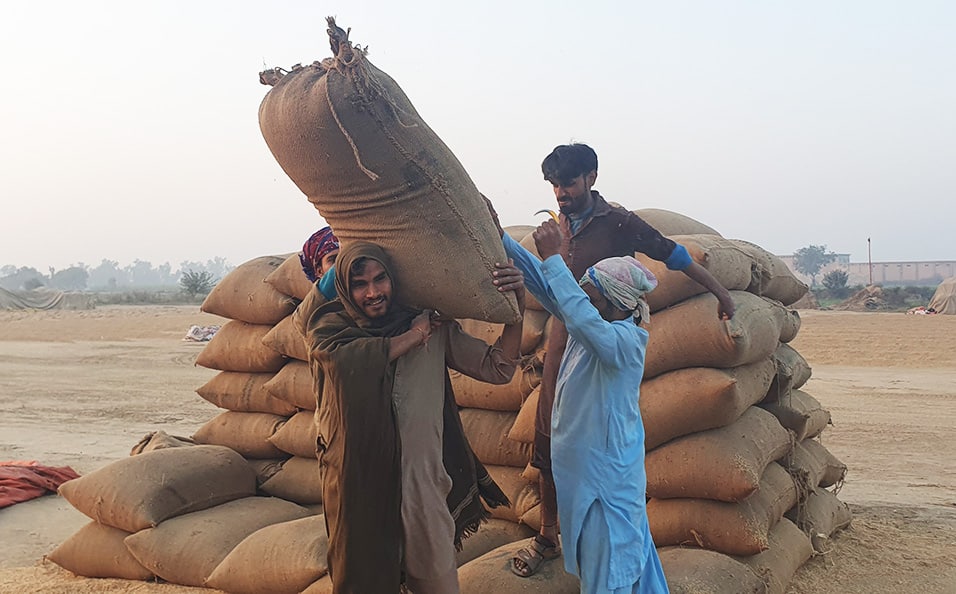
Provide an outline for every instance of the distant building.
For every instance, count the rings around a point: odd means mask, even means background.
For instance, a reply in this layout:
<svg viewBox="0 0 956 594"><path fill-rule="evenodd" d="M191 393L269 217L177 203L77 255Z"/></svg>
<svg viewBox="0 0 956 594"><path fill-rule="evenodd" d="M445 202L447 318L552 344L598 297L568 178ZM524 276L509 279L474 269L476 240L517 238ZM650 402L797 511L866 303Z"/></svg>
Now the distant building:
<svg viewBox="0 0 956 594"><path fill-rule="evenodd" d="M942 280L956 276L956 260L942 261L872 262L872 284L893 285L933 286L939 284ZM831 270L845 270L849 275L848 286L869 284L871 267L867 262L851 263L849 254L836 254L836 259L821 270L817 277L818 284L824 275ZM799 279L809 284L811 278L795 270L793 254L779 256Z"/></svg>

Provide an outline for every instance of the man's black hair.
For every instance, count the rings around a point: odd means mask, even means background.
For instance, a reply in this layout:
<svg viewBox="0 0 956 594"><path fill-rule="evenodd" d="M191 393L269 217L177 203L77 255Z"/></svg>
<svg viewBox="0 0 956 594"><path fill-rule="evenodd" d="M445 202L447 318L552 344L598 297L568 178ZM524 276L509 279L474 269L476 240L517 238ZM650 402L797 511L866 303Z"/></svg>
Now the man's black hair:
<svg viewBox="0 0 956 594"><path fill-rule="evenodd" d="M581 175L585 175L593 171L597 171L598 163L596 152L586 144L578 143L557 146L542 162L542 172L546 181L563 185L569 185L572 180Z"/></svg>

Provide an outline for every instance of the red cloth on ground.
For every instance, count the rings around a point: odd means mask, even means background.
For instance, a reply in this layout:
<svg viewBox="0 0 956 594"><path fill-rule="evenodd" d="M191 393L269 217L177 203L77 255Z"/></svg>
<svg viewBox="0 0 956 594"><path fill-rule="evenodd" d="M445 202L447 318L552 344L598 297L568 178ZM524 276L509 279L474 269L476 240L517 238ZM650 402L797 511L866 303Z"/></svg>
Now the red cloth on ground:
<svg viewBox="0 0 956 594"><path fill-rule="evenodd" d="M79 476L71 467L53 467L40 465L35 461L0 461L0 508L6 507L41 496L49 492L55 493L60 484Z"/></svg>

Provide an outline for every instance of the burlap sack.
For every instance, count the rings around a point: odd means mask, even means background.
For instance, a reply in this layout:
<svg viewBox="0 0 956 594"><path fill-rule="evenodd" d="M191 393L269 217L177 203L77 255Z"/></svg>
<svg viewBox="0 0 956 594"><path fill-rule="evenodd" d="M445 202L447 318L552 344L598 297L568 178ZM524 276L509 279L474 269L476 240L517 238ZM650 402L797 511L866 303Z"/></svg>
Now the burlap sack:
<svg viewBox="0 0 956 594"><path fill-rule="evenodd" d="M299 251L284 257L284 261L263 280L279 292L292 297L300 301L304 299L311 289L313 284L304 273L299 256Z"/></svg>
<svg viewBox="0 0 956 594"><path fill-rule="evenodd" d="M741 502L734 503L705 499L650 499L646 505L653 540L657 546L676 545L692 545L732 555L753 555L770 548L769 531L796 501L796 490L792 480L785 470L776 463L772 463L766 469L758 490Z"/></svg>
<svg viewBox="0 0 956 594"><path fill-rule="evenodd" d="M732 502L744 500L757 489L768 464L785 456L792 447L792 436L770 414L759 408L751 407L735 422L728 426L680 437L647 453L645 463L647 474L647 494L656 498L692 497Z"/></svg>
<svg viewBox="0 0 956 594"><path fill-rule="evenodd" d="M331 578L327 574L302 591L301 594L331 594L333 593Z"/></svg>
<svg viewBox="0 0 956 594"><path fill-rule="evenodd" d="M518 468L503 466L486 465L488 472L512 503L510 507L500 506L490 510L492 517L513 522L519 522L522 516L540 503L540 498L537 485L528 483L522 476L523 468Z"/></svg>
<svg viewBox="0 0 956 594"><path fill-rule="evenodd" d="M313 411L300 411L294 415L273 434L268 439L271 444L283 452L305 458L317 458L317 447L318 429L315 423Z"/></svg>
<svg viewBox="0 0 956 594"><path fill-rule="evenodd" d="M206 586L238 594L285 594L302 591L315 581L327 573L327 555L328 541L324 515L317 515L270 525L253 532L238 544L213 571L206 582Z"/></svg>
<svg viewBox="0 0 956 594"><path fill-rule="evenodd" d="M543 310L526 309L524 314L520 352L524 355L532 353L540 346L545 328L550 315ZM500 338L504 325L476 320L460 320L461 327L467 334L481 339L491 346Z"/></svg>
<svg viewBox="0 0 956 594"><path fill-rule="evenodd" d="M650 450L677 437L725 426L734 422L751 406L763 398L775 372L775 366L769 358L758 362L730 369L691 368L672 371L643 382L640 389L640 407L645 433L645 449Z"/></svg>
<svg viewBox="0 0 956 594"><path fill-rule="evenodd" d="M508 438L514 441L527 444L532 444L534 440L535 430L535 421L537 413L538 401L540 390L540 384L528 397L522 405L508 434Z"/></svg>
<svg viewBox="0 0 956 594"><path fill-rule="evenodd" d="M760 403L760 407L774 415L783 427L792 431L798 441L819 435L830 421L830 412L823 408L820 402L802 390L791 390L790 395L776 402L768 403Z"/></svg>
<svg viewBox="0 0 956 594"><path fill-rule="evenodd" d="M732 242L716 235L672 235L671 239L685 247L693 260L707 270L721 285L729 290L746 290L751 283L757 264L751 255ZM694 281L683 272L668 269L664 263L655 260L643 254L638 253L634 256L645 265L658 279L658 286L645 297L652 312L665 308L693 296L707 292L706 288Z"/></svg>
<svg viewBox="0 0 956 594"><path fill-rule="evenodd" d="M225 446L234 450L245 457L262 459L282 457L283 453L270 442L269 438L287 421L287 417L266 413L225 411L201 426L192 437L198 443Z"/></svg>
<svg viewBox="0 0 956 594"><path fill-rule="evenodd" d="M478 532L462 540L462 549L456 553L457 565L460 567L466 563L481 556L490 551L503 545L520 541L531 538L536 532L527 526L504 520L493 518L480 525Z"/></svg>
<svg viewBox="0 0 956 594"><path fill-rule="evenodd" d="M671 594L765 594L766 585L745 565L726 555L705 549L685 547L665 547L658 550L660 559L668 585Z"/></svg>
<svg viewBox="0 0 956 594"><path fill-rule="evenodd" d="M677 235L706 234L721 236L716 230L688 216L667 210L654 208L645 208L632 211L665 236Z"/></svg>
<svg viewBox="0 0 956 594"><path fill-rule="evenodd" d="M274 414L282 416L290 416L296 412L296 407L287 401L277 398L268 392L265 388L266 383L274 377L275 373L257 373L222 371L196 390L198 395L217 406L224 409L241 412L261 412Z"/></svg>
<svg viewBox="0 0 956 594"><path fill-rule="evenodd" d="M290 296L281 293L264 280L283 263L283 257L273 256L263 256L241 264L225 276L206 297L201 306L202 311L230 319L243 321L252 324L272 325L291 313L297 304Z"/></svg>
<svg viewBox="0 0 956 594"><path fill-rule="evenodd" d="M118 460L86 475L62 484L57 491L78 510L98 522L132 533L158 524L166 519L211 507L255 493L255 475L253 470L240 455L228 448L216 446L196 446L190 447L161 449Z"/></svg>
<svg viewBox="0 0 956 594"><path fill-rule="evenodd" d="M841 501L831 492L816 486L811 492L806 501L796 506L787 512L784 516L796 524L810 539L814 552L819 553L829 552L829 538L837 531L848 527L852 520L852 513L847 504Z"/></svg>
<svg viewBox="0 0 956 594"><path fill-rule="evenodd" d="M316 457L306 458L297 456L286 460L278 471L260 485L260 491L268 495L277 497L303 505L322 503L322 485L318 461Z"/></svg>
<svg viewBox="0 0 956 594"><path fill-rule="evenodd" d="M318 407L314 388L313 376L308 363L296 360L289 360L263 387L273 396L283 400L302 410L314 410Z"/></svg>
<svg viewBox="0 0 956 594"><path fill-rule="evenodd" d="M483 464L524 468L531 458L531 444L518 442L508 438L508 434L515 422L518 413L465 408L460 410L460 414L465 434L474 453Z"/></svg>
<svg viewBox="0 0 956 594"><path fill-rule="evenodd" d="M808 443L812 440L797 441L790 453L780 460L781 464L793 478L798 490L798 501L802 503L819 484L826 472L827 461L819 456L820 452Z"/></svg>
<svg viewBox="0 0 956 594"><path fill-rule="evenodd" d="M726 321L718 319L716 298L709 293L690 298L652 316L648 329L650 334L646 354L644 378L651 378L671 370L692 367L706 367L729 368L756 362L768 358L777 348L784 328L791 329L794 324L799 325L797 314L784 308L777 303L742 291L730 291L737 308L732 320Z"/></svg>
<svg viewBox="0 0 956 594"><path fill-rule="evenodd" d="M138 562L129 552L123 541L131 533L119 529L98 523L94 521L87 524L61 544L49 554L45 558L79 576L98 578L117 578L131 580L148 580L154 577L153 573Z"/></svg>
<svg viewBox="0 0 956 594"><path fill-rule="evenodd" d="M201 587L221 562L241 541L261 528L310 516L308 510L293 503L276 498L247 497L211 508L167 520L155 527L138 532L126 538L125 543L131 554L144 566L163 579L176 584Z"/></svg>
<svg viewBox="0 0 956 594"><path fill-rule="evenodd" d="M768 594L784 594L796 571L809 559L813 552L808 538L789 519L783 518L772 528L769 534L769 549L753 556L736 558L766 582Z"/></svg>
<svg viewBox="0 0 956 594"><path fill-rule="evenodd" d="M264 98L258 114L262 135L279 164L319 211L343 244L362 239L380 244L393 258L402 301L413 306L434 308L449 317L479 319L505 323L518 320L518 310L512 295L498 292L490 282L495 262L506 262L505 252L485 202L459 161L419 115L396 81L370 63L363 50L348 43L344 33L334 41L336 56L286 73Z"/></svg>
<svg viewBox="0 0 956 594"><path fill-rule="evenodd" d="M814 456L823 461L824 465L824 470L818 486L826 488L832 486L836 486L836 492L841 487L847 473L847 466L838 459L825 447L819 441L812 439L807 439L802 442L803 447Z"/></svg>
<svg viewBox="0 0 956 594"><path fill-rule="evenodd" d="M222 326L197 356L196 365L222 371L262 373L273 373L279 370L287 360L282 354L264 345L262 339L273 327L269 325L250 324L236 320L231 320Z"/></svg>
<svg viewBox="0 0 956 594"><path fill-rule="evenodd" d="M731 240L753 256L758 265L758 273L755 277L755 281L748 290L756 294L781 302L785 305L794 304L808 292L808 286L797 278L785 263L778 257L757 245L743 240Z"/></svg>
<svg viewBox="0 0 956 594"><path fill-rule="evenodd" d="M275 351L291 359L295 359L301 361L308 361L308 347L303 337L294 326L293 315L291 314L277 323L263 338L263 344Z"/></svg>
<svg viewBox="0 0 956 594"><path fill-rule="evenodd" d="M472 378L453 370L448 370L451 380L457 404L462 407L515 412L521 408L522 404L540 383L541 379L541 370L532 364L530 359L526 358L519 366L509 383L498 385L486 383Z"/></svg>
<svg viewBox="0 0 956 594"><path fill-rule="evenodd" d="M788 344L780 344L772 356L777 369L776 375L763 402L777 402L789 395L791 390L801 388L811 376L811 368L803 356Z"/></svg>
<svg viewBox="0 0 956 594"><path fill-rule="evenodd" d="M178 436L173 436L169 435L162 430L147 433L141 440L131 448L130 455L132 456L153 450L196 445L195 441L190 438Z"/></svg>
<svg viewBox="0 0 956 594"><path fill-rule="evenodd" d="M281 470L283 463L289 458L274 458L272 459L247 459L247 461L256 473L257 484L259 487Z"/></svg>
<svg viewBox="0 0 956 594"><path fill-rule="evenodd" d="M527 541L521 541L505 544L461 566L458 572L461 594L517 593L528 594L580 594L580 585L578 577L565 573L563 558L543 563L535 574L529 577L519 577L510 570L512 559L516 551L526 545Z"/></svg>

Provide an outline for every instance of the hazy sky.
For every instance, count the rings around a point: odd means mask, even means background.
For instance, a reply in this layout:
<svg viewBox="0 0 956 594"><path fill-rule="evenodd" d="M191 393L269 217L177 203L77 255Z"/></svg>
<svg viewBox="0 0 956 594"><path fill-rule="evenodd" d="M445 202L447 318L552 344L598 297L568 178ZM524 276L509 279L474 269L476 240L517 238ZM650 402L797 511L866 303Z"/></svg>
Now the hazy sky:
<svg viewBox="0 0 956 594"><path fill-rule="evenodd" d="M329 57L324 16L335 15L354 41L368 46L370 60L398 81L426 121L457 155L481 190L493 199L505 224L529 224L541 219L531 213L554 204L550 186L541 179L540 161L556 145L575 140L592 144L600 157L598 191L629 208L665 208L692 216L731 237L749 240L782 255L812 243L866 261L866 237L872 237L873 260L956 259L956 4L947 0L898 2L868 0L607 2L447 1L105 1L6 2L0 12L0 115L3 121L0 148L0 264L59 268L81 262L95 267L105 257L127 265L137 258L157 264L225 257L234 265L261 255L294 252L323 221L270 154L258 128L258 105L269 88L258 84L259 70Z"/></svg>

